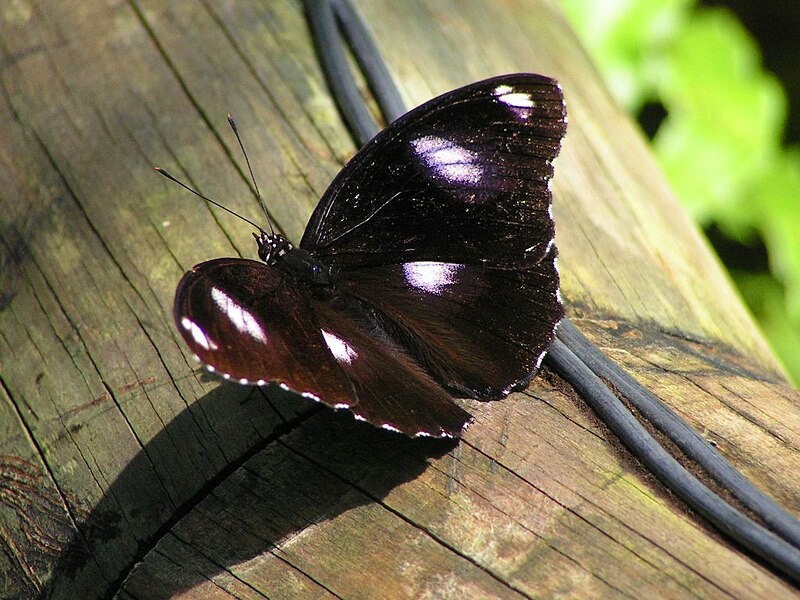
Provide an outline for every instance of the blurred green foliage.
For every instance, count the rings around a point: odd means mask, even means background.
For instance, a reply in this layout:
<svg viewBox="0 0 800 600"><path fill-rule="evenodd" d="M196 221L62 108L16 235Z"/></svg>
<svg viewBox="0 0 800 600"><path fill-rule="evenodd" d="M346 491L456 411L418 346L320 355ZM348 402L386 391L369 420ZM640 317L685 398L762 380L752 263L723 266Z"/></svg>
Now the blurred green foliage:
<svg viewBox="0 0 800 600"><path fill-rule="evenodd" d="M768 254L769 271L730 270L731 276L796 385L800 380L800 148L783 146L782 137L788 107L780 82L762 68L758 46L731 11L719 8L699 8L693 0L558 0L620 104L636 116L646 104L661 103L666 113L652 140L654 152L674 190L695 221L704 229L713 225L745 251L763 242Z"/></svg>

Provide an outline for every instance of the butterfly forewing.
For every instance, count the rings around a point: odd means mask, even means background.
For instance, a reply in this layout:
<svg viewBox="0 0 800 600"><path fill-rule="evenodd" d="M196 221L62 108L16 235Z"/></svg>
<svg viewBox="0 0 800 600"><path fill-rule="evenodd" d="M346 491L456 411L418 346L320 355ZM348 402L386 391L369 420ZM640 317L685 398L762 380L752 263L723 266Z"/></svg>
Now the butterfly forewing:
<svg viewBox="0 0 800 600"><path fill-rule="evenodd" d="M528 381L554 337L554 327L564 314L559 298L549 180L567 123L561 90L551 78L524 74L494 78L447 93L409 112L380 133L356 155L333 182L311 218L301 245L338 270L342 288L382 311L414 357L445 387L460 395L486 399L499 398Z"/></svg>
<svg viewBox="0 0 800 600"><path fill-rule="evenodd" d="M565 131L565 110L560 89L552 79L536 75L511 75L480 82L448 93L414 109L383 130L354 157L332 183L313 214L300 245L332 265L345 267L404 263L417 260L486 264L504 269L515 268L541 258L555 233L549 211L551 200L548 184L553 172L552 164Z"/></svg>
<svg viewBox="0 0 800 600"><path fill-rule="evenodd" d="M224 377L241 383L260 384L271 382L282 384L292 390L317 399L331 406L346 407L356 403L352 386L332 357L309 304L307 290L298 287L290 276L278 269L256 261L233 258L224 258L201 263L185 274L178 286L174 306L174 316L183 337L200 362Z"/></svg>
<svg viewBox="0 0 800 600"><path fill-rule="evenodd" d="M179 330L199 361L225 377L240 383L258 384L275 383L339 409L348 408L359 418L378 426L416 436L458 436L471 417L463 410L392 341L381 335L357 302L339 295L321 297L306 281L280 269L256 261L228 258L202 263L187 273L178 286L174 311Z"/></svg>

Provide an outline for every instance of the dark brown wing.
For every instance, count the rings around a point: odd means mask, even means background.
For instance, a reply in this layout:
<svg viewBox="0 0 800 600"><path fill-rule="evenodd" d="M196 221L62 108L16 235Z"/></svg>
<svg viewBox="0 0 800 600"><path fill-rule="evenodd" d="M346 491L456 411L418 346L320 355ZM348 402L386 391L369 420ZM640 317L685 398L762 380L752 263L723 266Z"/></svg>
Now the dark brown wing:
<svg viewBox="0 0 800 600"><path fill-rule="evenodd" d="M317 297L309 285L279 269L256 261L227 258L201 263L187 273L178 285L174 307L174 315L180 332L200 362L224 377L245 384L276 383L338 409L349 408L356 417L381 427L411 435L458 436L470 417L393 342L380 334L356 301L340 298Z"/></svg>
<svg viewBox="0 0 800 600"><path fill-rule="evenodd" d="M180 332L199 361L224 377L245 384L262 384L274 382L334 407L355 404L352 386L331 357L306 296L284 272L260 262L233 258L222 258L199 264L186 273L177 287L174 305L174 316Z"/></svg>
<svg viewBox="0 0 800 600"><path fill-rule="evenodd" d="M519 74L493 78L446 93L410 111L382 131L359 152L336 177L312 215L300 245L331 266L345 268L427 261L482 265L503 269L535 264L545 253L555 231L550 213L551 195L547 185L553 174L552 164L567 126L561 89L554 80L539 75Z"/></svg>
<svg viewBox="0 0 800 600"><path fill-rule="evenodd" d="M301 246L338 271L340 280L347 291L376 307L395 325L406 349L443 385L461 395L487 399L502 397L531 378L553 338L555 326L564 314L559 299L549 181L567 122L562 95L556 82L540 75L520 74L494 78L452 91L412 110L380 133L351 160L328 189L308 224Z"/></svg>
<svg viewBox="0 0 800 600"><path fill-rule="evenodd" d="M558 296L558 279L554 275L555 248L550 253L526 271L501 270L455 263L418 262L348 270L343 286L350 292L377 308L399 327L398 336L438 382L457 396L489 400L499 398L527 384L553 340L554 326L564 315Z"/></svg>

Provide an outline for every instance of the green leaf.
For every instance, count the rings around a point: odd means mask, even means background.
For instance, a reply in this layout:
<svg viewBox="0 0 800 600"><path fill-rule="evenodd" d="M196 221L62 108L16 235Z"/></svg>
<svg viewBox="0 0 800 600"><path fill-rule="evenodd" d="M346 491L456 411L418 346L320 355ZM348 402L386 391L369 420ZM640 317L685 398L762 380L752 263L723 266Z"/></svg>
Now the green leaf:
<svg viewBox="0 0 800 600"><path fill-rule="evenodd" d="M638 112L643 102L653 97L654 79L655 72L652 66L660 61L663 54L663 47L679 34L694 0L653 0L648 2L639 0L561 0L561 6L594 59L603 76L619 102L631 112Z"/></svg>
<svg viewBox="0 0 800 600"><path fill-rule="evenodd" d="M786 103L780 86L772 76L761 70L758 51L741 24L726 10L699 10L674 42L658 91L669 114L653 141L656 154L676 193L700 225L717 222L726 232L741 240L751 235L753 222L760 209L749 198L753 187L778 151L780 136L785 121Z"/></svg>
<svg viewBox="0 0 800 600"><path fill-rule="evenodd" d="M796 388L800 381L800 338L800 319L790 319L785 311L784 290L780 283L767 273L754 274L750 273L732 272L737 286L756 317L772 348L783 364Z"/></svg>
<svg viewBox="0 0 800 600"><path fill-rule="evenodd" d="M800 330L800 149L793 148L773 158L769 169L759 181L760 185L754 194L755 204L761 209L755 220L768 249L770 270L785 288L785 305L788 318L792 319L796 327Z"/></svg>
<svg viewBox="0 0 800 600"><path fill-rule="evenodd" d="M694 0L561 0L560 4L583 41L618 101L635 116L645 101L660 101L668 112L653 141L654 152L678 197L699 225L717 224L726 235L743 243L760 236L767 248L771 273L734 273L734 279L772 346L785 363L796 383L800 381L800 150L780 147L787 107L782 88L773 76L763 70L757 45L736 18L726 9L696 9Z"/></svg>

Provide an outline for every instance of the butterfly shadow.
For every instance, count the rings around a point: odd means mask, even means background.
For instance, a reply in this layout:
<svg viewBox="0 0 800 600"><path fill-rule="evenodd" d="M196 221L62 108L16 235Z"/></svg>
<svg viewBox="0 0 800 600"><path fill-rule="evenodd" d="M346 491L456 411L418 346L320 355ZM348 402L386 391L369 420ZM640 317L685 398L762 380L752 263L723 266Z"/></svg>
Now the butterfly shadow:
<svg viewBox="0 0 800 600"><path fill-rule="evenodd" d="M121 586L135 595L170 597L190 589L228 569L271 552L308 527L336 517L353 508L378 501L398 485L418 477L426 468L430 459L444 455L456 445L455 440L413 439L356 421L350 414L333 411L277 389L246 401L252 389L224 383L175 417L137 453L79 524L80 534L62 550L42 597L61 598L115 594ZM203 436L196 433L197 415L226 415L229 423L258 419L273 426L261 438L210 477L200 478L190 469L183 470L183 481L173 481L173 488L183 490L185 500L176 509L166 510L163 502L148 509L122 514L126 494L139 494L153 483L152 457L169 455L179 439L183 456L201 455L219 443L219 432L211 426ZM268 403L295 412L292 426L268 408ZM265 421L263 412L274 414ZM192 428L196 435L185 435Z"/></svg>

